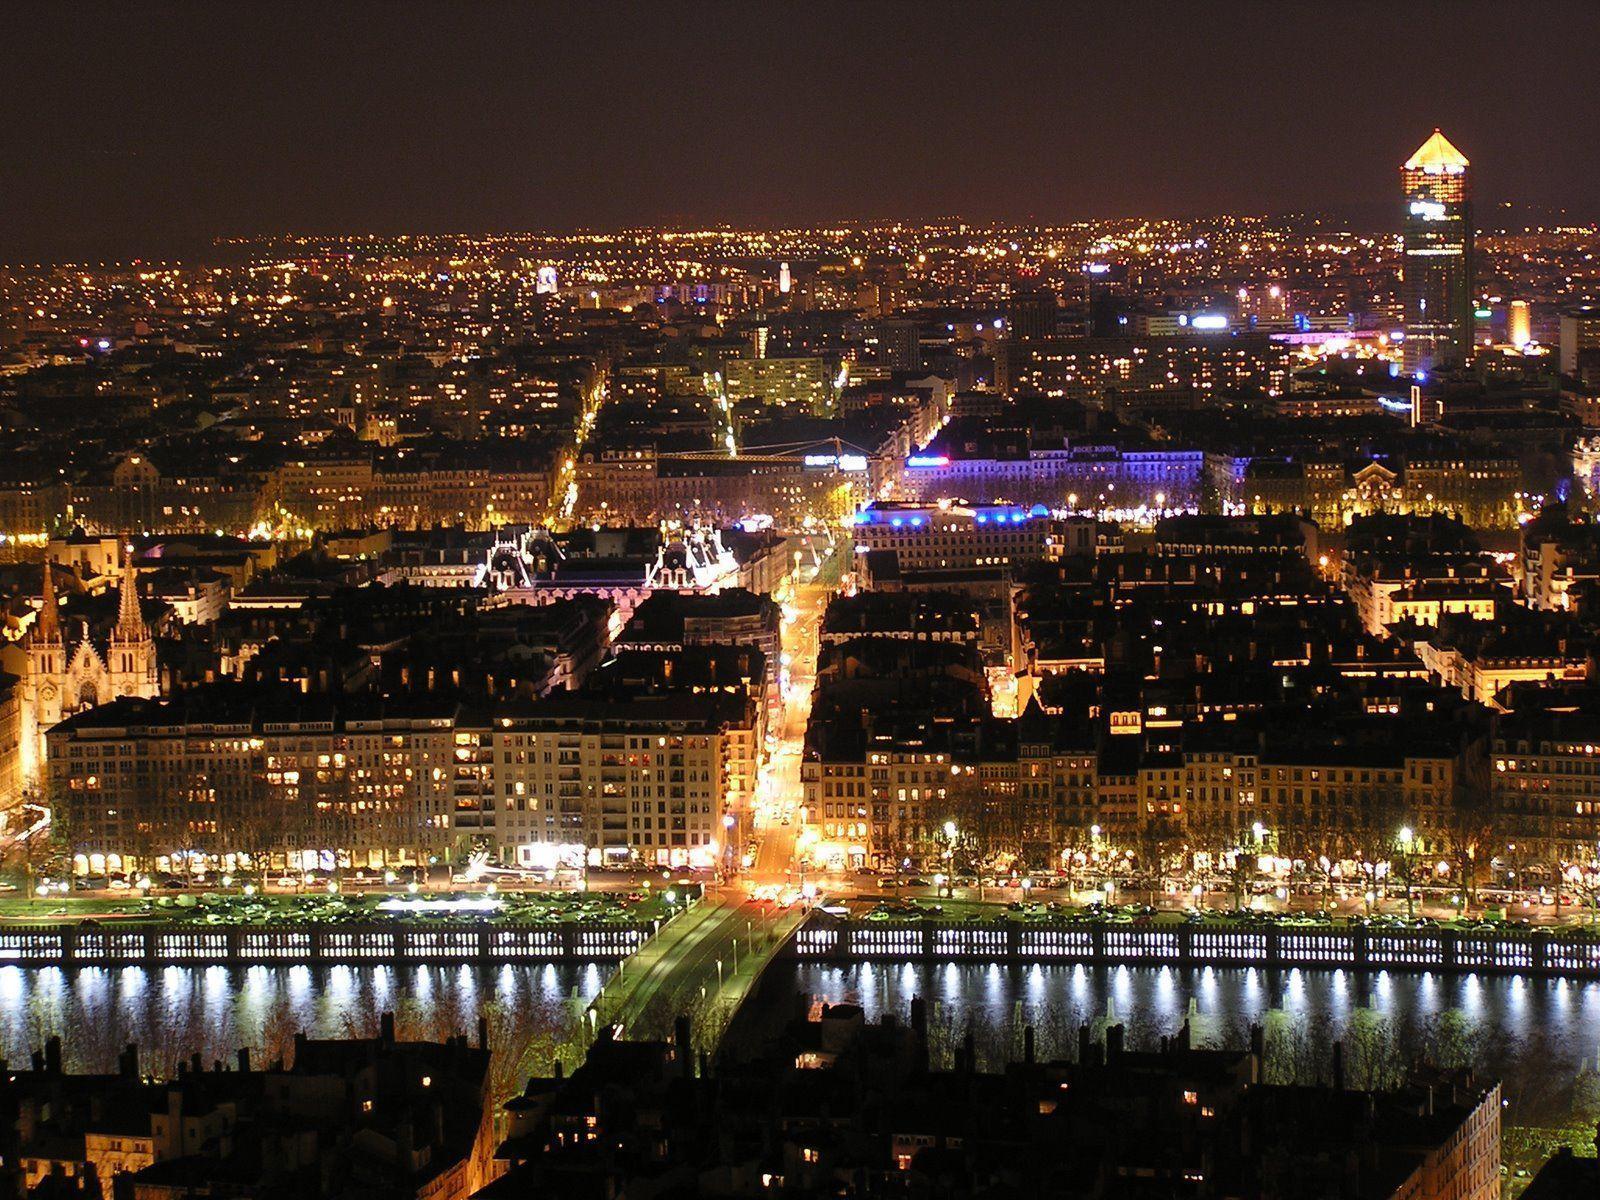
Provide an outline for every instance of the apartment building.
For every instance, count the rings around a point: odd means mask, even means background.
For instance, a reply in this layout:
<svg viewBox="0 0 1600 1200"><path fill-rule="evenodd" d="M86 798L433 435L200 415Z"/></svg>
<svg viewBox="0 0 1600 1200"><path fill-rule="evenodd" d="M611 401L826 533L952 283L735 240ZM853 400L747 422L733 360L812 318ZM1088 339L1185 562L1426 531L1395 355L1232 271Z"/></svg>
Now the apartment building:
<svg viewBox="0 0 1600 1200"><path fill-rule="evenodd" d="M125 698L75 715L48 733L49 791L70 834L79 873L236 867L250 862L288 869L384 868L486 848L507 864L543 867L637 861L673 865L713 865L722 851L723 814L753 789L760 746L757 703L745 694L643 696L622 705L609 698L573 692L476 711L427 692L382 702L215 684L163 701Z"/></svg>

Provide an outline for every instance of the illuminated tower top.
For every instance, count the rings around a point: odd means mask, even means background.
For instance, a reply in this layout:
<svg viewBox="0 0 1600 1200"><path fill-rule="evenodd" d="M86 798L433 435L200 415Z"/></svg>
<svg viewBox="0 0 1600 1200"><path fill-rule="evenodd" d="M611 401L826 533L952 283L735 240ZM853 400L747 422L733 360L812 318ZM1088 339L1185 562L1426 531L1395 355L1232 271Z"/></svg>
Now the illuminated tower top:
<svg viewBox="0 0 1600 1200"><path fill-rule="evenodd" d="M1403 169L1408 172L1418 172L1428 175L1462 175L1470 165L1469 161L1442 133L1441 129L1435 128L1432 134L1404 164Z"/></svg>

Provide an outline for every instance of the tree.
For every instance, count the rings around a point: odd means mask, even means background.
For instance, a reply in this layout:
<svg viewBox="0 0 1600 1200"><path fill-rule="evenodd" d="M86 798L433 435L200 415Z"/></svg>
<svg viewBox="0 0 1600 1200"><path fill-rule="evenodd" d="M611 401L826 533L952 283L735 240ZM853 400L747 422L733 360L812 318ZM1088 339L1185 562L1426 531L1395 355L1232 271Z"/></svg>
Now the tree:
<svg viewBox="0 0 1600 1200"><path fill-rule="evenodd" d="M1335 887L1341 876L1341 864L1354 857L1353 812L1350 805L1321 805L1314 812L1302 813L1296 820L1285 813L1283 828L1279 830L1279 844L1290 857L1301 860L1318 875L1324 910L1331 910L1335 902Z"/></svg>
<svg viewBox="0 0 1600 1200"><path fill-rule="evenodd" d="M1390 862L1391 874L1402 881L1405 891L1405 899L1408 919L1415 917L1415 886L1419 872L1421 857L1414 830L1408 826L1402 828L1393 841L1390 852Z"/></svg>
<svg viewBox="0 0 1600 1200"><path fill-rule="evenodd" d="M1081 872L1089 874L1092 879L1098 848L1098 839L1094 832L1097 826L1086 827L1081 825L1073 825L1063 831L1059 840L1062 849L1061 862L1066 877L1069 896L1075 897Z"/></svg>
<svg viewBox="0 0 1600 1200"><path fill-rule="evenodd" d="M1496 831L1491 793L1476 780L1461 779L1454 789L1443 832L1446 855L1456 882L1458 911L1464 912L1477 903L1477 888L1483 870L1491 858Z"/></svg>
<svg viewBox="0 0 1600 1200"><path fill-rule="evenodd" d="M1013 783L999 783L983 779L974 767L964 767L951 776L943 801L929 806L938 854L948 850L951 872L960 867L970 868L978 879L979 895L983 896L985 874L1001 859L1017 860L1021 856L1024 825L1024 807L1018 787ZM953 826L956 832L952 846L941 841L947 825Z"/></svg>
<svg viewBox="0 0 1600 1200"><path fill-rule="evenodd" d="M1373 901L1381 895L1379 880L1392 860L1400 830L1408 825L1399 788L1374 785L1363 790L1356 797L1353 833L1354 847L1360 867L1370 910Z"/></svg>

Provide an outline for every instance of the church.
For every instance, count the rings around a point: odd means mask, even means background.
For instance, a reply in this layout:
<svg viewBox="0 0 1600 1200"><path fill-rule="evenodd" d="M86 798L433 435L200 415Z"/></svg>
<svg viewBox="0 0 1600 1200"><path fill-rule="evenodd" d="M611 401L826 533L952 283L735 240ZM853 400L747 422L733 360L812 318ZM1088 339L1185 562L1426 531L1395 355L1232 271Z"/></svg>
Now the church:
<svg viewBox="0 0 1600 1200"><path fill-rule="evenodd" d="M24 777L40 780L45 766L45 733L54 725L76 713L123 696L154 698L159 692L156 643L140 612L136 569L130 558L123 568L117 622L108 635L98 634L86 618L62 619L51 563L44 567L42 586L43 602L29 640L23 691Z"/></svg>

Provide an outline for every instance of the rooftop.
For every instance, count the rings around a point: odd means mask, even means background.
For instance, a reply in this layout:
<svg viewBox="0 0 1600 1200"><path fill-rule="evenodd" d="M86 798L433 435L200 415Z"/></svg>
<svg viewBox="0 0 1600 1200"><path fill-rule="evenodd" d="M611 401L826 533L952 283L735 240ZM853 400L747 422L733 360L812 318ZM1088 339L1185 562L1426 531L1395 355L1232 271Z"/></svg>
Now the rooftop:
<svg viewBox="0 0 1600 1200"><path fill-rule="evenodd" d="M1469 165L1469 161L1436 127L1432 134L1404 164L1403 170L1412 171L1420 170L1428 174L1458 174L1464 172Z"/></svg>

